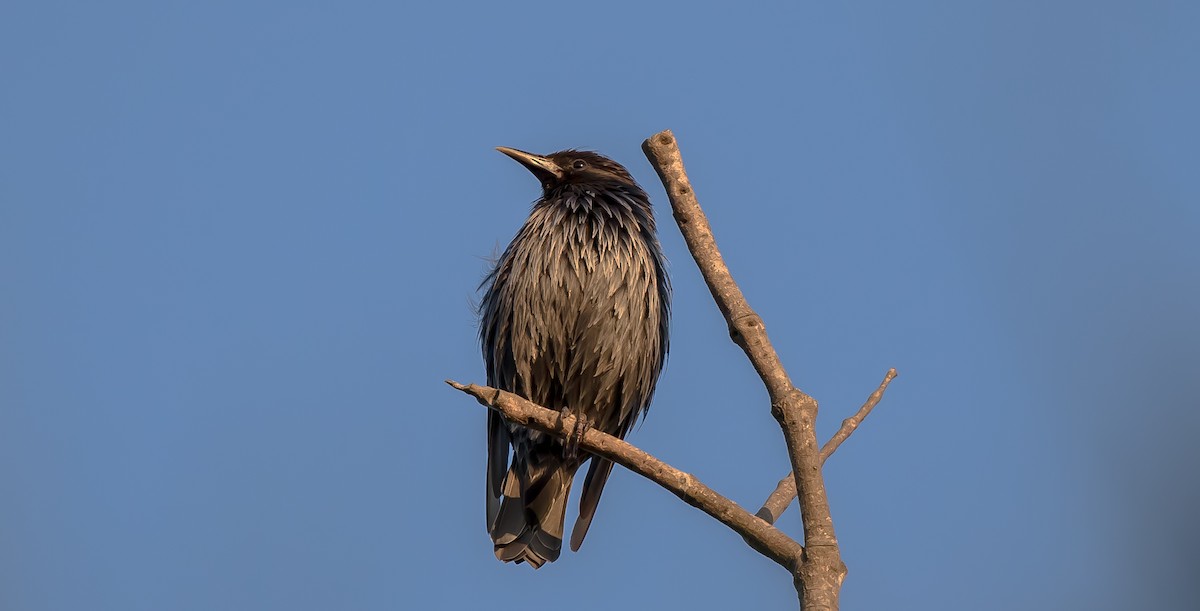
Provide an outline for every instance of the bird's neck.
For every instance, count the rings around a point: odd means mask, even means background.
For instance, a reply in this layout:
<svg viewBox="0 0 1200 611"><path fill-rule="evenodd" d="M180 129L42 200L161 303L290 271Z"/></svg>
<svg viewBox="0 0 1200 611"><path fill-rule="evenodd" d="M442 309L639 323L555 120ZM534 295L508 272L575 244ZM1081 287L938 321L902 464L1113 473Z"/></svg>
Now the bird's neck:
<svg viewBox="0 0 1200 611"><path fill-rule="evenodd" d="M570 184L558 187L544 195L537 207L557 208L571 214L600 215L608 217L617 216L629 216L644 222L648 220L652 222L652 210L644 192L638 188L619 185Z"/></svg>

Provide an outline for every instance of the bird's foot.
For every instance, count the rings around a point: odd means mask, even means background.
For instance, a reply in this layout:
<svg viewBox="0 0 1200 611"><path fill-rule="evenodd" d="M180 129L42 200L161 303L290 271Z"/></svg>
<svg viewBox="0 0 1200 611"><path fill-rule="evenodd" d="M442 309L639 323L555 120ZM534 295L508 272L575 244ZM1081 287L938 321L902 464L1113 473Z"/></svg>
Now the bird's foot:
<svg viewBox="0 0 1200 611"><path fill-rule="evenodd" d="M573 434L567 436L563 443L563 458L570 458L571 450L571 441ZM564 407L560 409L560 419L564 421L569 416L573 415L569 407Z"/></svg>
<svg viewBox="0 0 1200 611"><path fill-rule="evenodd" d="M570 435L567 438L564 447L564 458L574 460L578 455L578 450L584 434L590 426L588 419L583 414L573 414L575 417L575 422ZM562 411L563 415L567 415L571 412L565 407Z"/></svg>

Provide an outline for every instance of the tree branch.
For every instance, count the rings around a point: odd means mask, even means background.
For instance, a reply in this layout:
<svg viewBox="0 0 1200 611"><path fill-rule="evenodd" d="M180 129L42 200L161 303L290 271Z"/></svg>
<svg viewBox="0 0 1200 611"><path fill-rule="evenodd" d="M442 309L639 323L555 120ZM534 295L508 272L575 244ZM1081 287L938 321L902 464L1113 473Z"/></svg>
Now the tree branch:
<svg viewBox="0 0 1200 611"><path fill-rule="evenodd" d="M886 374L880 385L869 397L855 415L844 420L839 429L821 449L820 460L822 465L855 430L880 401L889 384L898 374L893 367ZM756 515L771 524L775 523L796 497L796 488L795 479L790 472L778 484Z"/></svg>
<svg viewBox="0 0 1200 611"><path fill-rule="evenodd" d="M580 442L580 447L593 454L613 461L669 490L685 502L703 511L738 533L756 550L794 574L804 552L802 546L781 531L759 519L732 501L716 492L691 475L673 467L623 440L593 428L587 428ZM480 403L501 413L511 422L566 439L574 429L575 417L545 408L514 394L489 387L473 384L465 385L447 379L447 384L477 398Z"/></svg>
<svg viewBox="0 0 1200 611"><path fill-rule="evenodd" d="M697 201L685 170L675 137L667 129L646 140L642 148L664 185L677 223L714 299L728 324L731 337L744 351L765 385L771 400L772 413L783 431L799 495L804 532L805 558L793 575L803 608L812 611L818 609L837 609L840 586L847 571L840 556L821 471L820 453L815 434L815 423L818 407L816 400L793 385L769 340L761 317L753 311L731 275L718 249L706 216Z"/></svg>
<svg viewBox="0 0 1200 611"><path fill-rule="evenodd" d="M839 429L821 449L821 460L823 464L857 428L862 421L866 418L880 401L889 384L897 375L897 371L893 368L889 369L880 385L869 397L857 413L843 421Z"/></svg>

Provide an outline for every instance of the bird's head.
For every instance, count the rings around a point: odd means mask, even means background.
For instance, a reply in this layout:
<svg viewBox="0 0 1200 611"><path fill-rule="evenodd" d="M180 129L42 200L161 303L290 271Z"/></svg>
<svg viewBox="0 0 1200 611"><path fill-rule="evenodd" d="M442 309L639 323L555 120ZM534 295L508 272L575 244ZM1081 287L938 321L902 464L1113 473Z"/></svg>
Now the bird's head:
<svg viewBox="0 0 1200 611"><path fill-rule="evenodd" d="M600 154L589 151L567 150L556 152L545 156L541 156L506 147L497 147L497 150L519 162L537 177L546 193L564 185L594 185L601 186L615 183L625 185L636 186L636 182L625 168L616 162Z"/></svg>

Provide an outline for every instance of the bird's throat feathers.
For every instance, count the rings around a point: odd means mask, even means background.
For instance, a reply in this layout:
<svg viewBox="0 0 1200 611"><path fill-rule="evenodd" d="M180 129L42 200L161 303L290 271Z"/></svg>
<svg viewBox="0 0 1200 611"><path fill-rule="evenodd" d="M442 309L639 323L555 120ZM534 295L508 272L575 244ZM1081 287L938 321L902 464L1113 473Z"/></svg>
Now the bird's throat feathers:
<svg viewBox="0 0 1200 611"><path fill-rule="evenodd" d="M544 209L549 212L567 213L573 215L585 215L621 221L634 221L643 228L653 229L654 223L652 208L647 195L637 185L613 184L604 185L590 184L566 184L557 186L545 194L534 206L535 210Z"/></svg>

